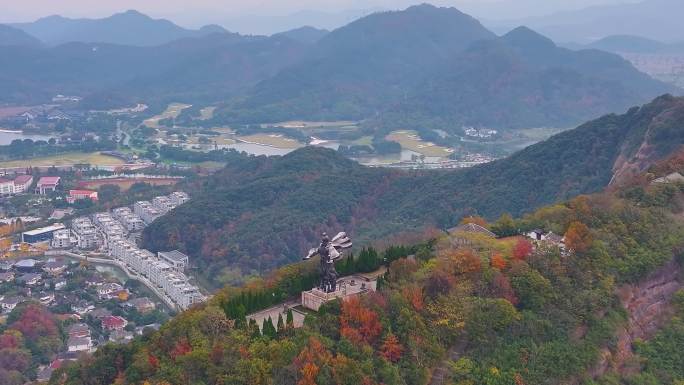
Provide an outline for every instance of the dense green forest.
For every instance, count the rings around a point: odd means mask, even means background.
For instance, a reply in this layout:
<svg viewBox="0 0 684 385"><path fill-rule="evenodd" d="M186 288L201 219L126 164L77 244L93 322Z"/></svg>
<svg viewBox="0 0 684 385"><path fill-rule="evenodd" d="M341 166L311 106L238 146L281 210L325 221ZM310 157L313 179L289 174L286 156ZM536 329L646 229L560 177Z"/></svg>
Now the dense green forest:
<svg viewBox="0 0 684 385"><path fill-rule="evenodd" d="M566 198L603 189L613 178L616 162L631 161L643 144L649 148L648 154L638 153L638 162L632 162L635 173L665 156L684 141L677 123L684 113L684 100L665 95L642 108L634 108L624 115L609 115L553 137L502 160L465 170L412 172L363 167L330 150L318 148L305 148L279 158L233 156L225 169L189 187L187 191L197 191L191 202L176 209L147 228L143 235L145 246L153 250L179 248L193 257L211 283L218 285L252 272L261 273L298 259L315 243L321 230L350 232L359 246L384 239L453 226L463 216L478 215L494 219L505 213L518 215Z"/></svg>
<svg viewBox="0 0 684 385"><path fill-rule="evenodd" d="M532 245L522 237L491 238L479 235L455 234L470 241L468 247L459 247L452 235L442 235L415 249L396 249L378 292L325 305L318 313L309 313L302 328L294 329L289 318L264 324L264 334L242 317L248 304L251 310L270 305L268 297L306 284L305 277L316 268L316 261L303 262L280 269L265 279L257 279L240 288L226 288L205 304L184 312L157 332L125 345L108 345L88 358L60 369L52 377L51 385L168 384L193 384L308 385L347 384L424 385L437 375L449 384L617 384L621 376L626 384L674 384L684 380L678 342L682 337L680 318L674 317L653 340L636 343L632 371L594 370L603 350L615 349L614 334L626 326L630 310L624 308L617 294L619 287L640 282L653 271L674 259L679 270L684 233L680 218L684 184L650 184L649 178L684 169L681 156L677 161L610 192L584 196L541 209L517 219L508 218L491 225L492 230L539 227L565 235L565 251L552 243ZM680 309L684 291L680 291L672 298L673 308ZM379 253L364 251L366 260Z"/></svg>

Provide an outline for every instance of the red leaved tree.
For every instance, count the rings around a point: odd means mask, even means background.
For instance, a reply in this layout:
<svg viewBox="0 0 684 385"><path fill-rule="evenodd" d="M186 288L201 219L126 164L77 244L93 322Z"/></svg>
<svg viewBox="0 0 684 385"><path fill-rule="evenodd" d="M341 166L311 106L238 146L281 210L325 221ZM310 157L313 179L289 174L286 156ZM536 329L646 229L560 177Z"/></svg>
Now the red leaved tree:
<svg viewBox="0 0 684 385"><path fill-rule="evenodd" d="M354 343L360 343L373 344L382 331L382 326L379 320L378 314L372 310L365 307L361 302L360 297L352 297L343 303L340 318L341 327L340 331L341 335Z"/></svg>
<svg viewBox="0 0 684 385"><path fill-rule="evenodd" d="M393 334L389 333L385 338L383 343L380 349L380 355L387 360L391 362L398 362L401 358L403 351L403 347L400 343L398 338Z"/></svg>
<svg viewBox="0 0 684 385"><path fill-rule="evenodd" d="M513 249L513 258L517 260L525 260L532 253L533 249L533 245L527 240L521 237L517 242Z"/></svg>
<svg viewBox="0 0 684 385"><path fill-rule="evenodd" d="M501 270L505 269L507 265L507 262L503 256L499 253L495 253L491 258L491 266L496 269Z"/></svg>
<svg viewBox="0 0 684 385"><path fill-rule="evenodd" d="M571 223L565 235L565 242L567 247L571 250L577 253L582 253L586 252L590 248L593 241L593 238L588 227L584 223L575 221Z"/></svg>

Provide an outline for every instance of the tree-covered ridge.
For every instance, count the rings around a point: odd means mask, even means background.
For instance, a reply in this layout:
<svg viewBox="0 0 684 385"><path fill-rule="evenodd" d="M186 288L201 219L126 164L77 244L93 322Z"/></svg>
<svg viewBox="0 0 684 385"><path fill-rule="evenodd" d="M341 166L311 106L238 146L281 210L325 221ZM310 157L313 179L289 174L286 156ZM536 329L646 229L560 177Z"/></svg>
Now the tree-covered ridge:
<svg viewBox="0 0 684 385"><path fill-rule="evenodd" d="M506 159L465 170L422 172L409 172L363 167L329 150L318 148L304 148L281 158L232 157L227 168L187 190L200 192L191 201L149 226L143 236L146 247L156 250L178 248L194 257L205 274L215 285L252 272L261 273L298 259L315 243L321 230L344 230L350 232L359 246L392 236L437 228L445 229L457 223L459 218L468 215L479 215L493 219L506 212L519 215L541 206L581 194L599 191L610 183L616 169L625 162L636 165L635 171L639 173L683 143L681 126L684 103L682 99L664 96L640 108L634 108L622 115L608 115L521 151Z"/></svg>
<svg viewBox="0 0 684 385"><path fill-rule="evenodd" d="M391 262L378 292L325 306L319 313L309 313L302 329L294 329L281 319L279 332L266 325L264 336L234 312L235 304L251 301L277 287L284 288L315 267L315 261L293 265L240 289L229 288L218 293L209 303L184 312L156 333L125 346L107 346L90 358L55 373L50 384L80 385L131 384L344 384L426 384L436 372L444 375L447 384L533 384L592 383L590 372L602 348L611 346L613 334L626 323L626 314L616 294L617 287L629 282L636 282L677 256L684 242L684 230L680 217L684 184L655 185L637 180L632 187L643 192L636 195L625 190L581 197L534 212L519 219L505 218L490 227L498 232L537 227L566 235L566 251L550 244L539 244L533 249L519 236L497 239L476 235L441 236L409 257L401 257ZM649 357L649 368L673 366L658 349L670 349L657 341L654 348L638 347L639 352ZM471 242L464 248L454 237L465 237ZM664 376L651 384L669 384Z"/></svg>

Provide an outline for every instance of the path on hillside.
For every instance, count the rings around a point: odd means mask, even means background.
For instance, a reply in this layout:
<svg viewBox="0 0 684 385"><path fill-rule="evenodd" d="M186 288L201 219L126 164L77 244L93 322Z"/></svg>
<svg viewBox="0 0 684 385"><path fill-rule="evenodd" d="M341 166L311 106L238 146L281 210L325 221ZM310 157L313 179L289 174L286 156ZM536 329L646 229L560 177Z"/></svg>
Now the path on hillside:
<svg viewBox="0 0 684 385"><path fill-rule="evenodd" d="M448 376L450 363L459 359L460 359L466 348L468 343L466 335L461 335L454 345L448 350L445 359L433 370L429 385L443 385Z"/></svg>

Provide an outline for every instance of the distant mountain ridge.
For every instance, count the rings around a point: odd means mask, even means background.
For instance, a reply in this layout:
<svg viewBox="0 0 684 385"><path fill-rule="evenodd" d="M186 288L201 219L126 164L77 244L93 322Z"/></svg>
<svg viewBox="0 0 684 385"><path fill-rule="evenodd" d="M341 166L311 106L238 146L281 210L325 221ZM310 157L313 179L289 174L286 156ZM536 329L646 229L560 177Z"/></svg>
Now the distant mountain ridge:
<svg viewBox="0 0 684 385"><path fill-rule="evenodd" d="M628 35L612 35L591 43L584 47L597 49L609 52L622 53L657 54L684 54L684 36L681 42L673 43L667 43L638 36Z"/></svg>
<svg viewBox="0 0 684 385"><path fill-rule="evenodd" d="M681 21L681 16L684 12L684 2L677 0L642 0L637 2L627 2L589 7L581 10L564 12L543 16L509 21L491 22L487 24L498 32L502 32L516 25L526 25L550 37L555 41L562 42L574 42L586 44L608 36L617 35L634 35L669 43L684 40L684 25Z"/></svg>
<svg viewBox="0 0 684 385"><path fill-rule="evenodd" d="M214 25L202 27L198 30L189 30L181 27L165 19L153 19L148 16L134 10L131 10L100 19L71 19L56 15L42 18L34 22L10 24L12 26L22 30L51 46L72 42L97 43L104 43L137 46L152 46L164 44L182 38L203 36L214 33L228 33L222 27Z"/></svg>
<svg viewBox="0 0 684 385"><path fill-rule="evenodd" d="M453 8L441 8L425 4L398 11L374 13L328 33L307 27L267 37L230 34L213 25L189 32L163 20L154 20L133 11L94 21L69 21L79 25L79 34L96 24L99 32L88 33L91 40L104 40L102 32L121 31L121 20L131 19L157 32L144 35L158 40L188 35L161 45L141 47L106 43L69 43L47 48L5 48L0 59L0 78L6 86L0 101L8 103L41 103L58 93L83 96L85 108L109 108L140 101L158 105L174 101L218 104L213 119L205 124L247 124L297 120L360 120L377 138L398 127L427 132L437 128L458 135L463 125L482 126L503 129L542 126L568 127L602 114L640 104L662 94L680 92L673 87L647 77L617 55L591 50L575 52L559 48L549 39L529 29L520 27L500 38L475 19ZM54 37L70 35L75 30L64 27L63 18L47 18L41 23L61 25L66 29ZM116 39L139 39L129 35L139 29L127 24L127 31Z"/></svg>
<svg viewBox="0 0 684 385"><path fill-rule="evenodd" d="M287 31L274 34L274 36L284 36L297 41L308 44L312 44L317 42L327 35L330 31L309 26L305 26Z"/></svg>
<svg viewBox="0 0 684 385"><path fill-rule="evenodd" d="M391 121L400 120L418 127L421 121L440 120L442 126L456 125L487 126L502 128L519 128L541 126L567 127L603 114L624 109L665 92L670 92L675 89L651 78L635 69L629 62L614 54L593 50L573 51L558 47L549 39L525 27L519 27L498 39L475 43L463 53L452 58L431 77L379 118Z"/></svg>
<svg viewBox="0 0 684 385"><path fill-rule="evenodd" d="M543 126L570 126L599 115L642 103L666 92L677 92L674 87L649 78L617 55L591 50L575 52L557 47L551 40L527 28L518 28L499 38L474 19L453 8L440 8L424 4L401 11L374 14L331 32L310 48L306 58L257 85L243 96L231 101L217 111L217 117L228 123L256 123L295 120L359 120L372 118L375 127L406 126L419 130L428 120L436 128L451 131L466 125L508 128Z"/></svg>
<svg viewBox="0 0 684 385"><path fill-rule="evenodd" d="M33 47L40 46L42 43L37 39L21 30L17 28L12 27L8 25L0 24L0 46L29 46Z"/></svg>
<svg viewBox="0 0 684 385"><path fill-rule="evenodd" d="M70 43L48 48L5 47L0 58L0 82L4 87L0 100L18 103L34 103L41 100L48 100L58 94L80 95L84 97L84 108L104 109L139 102L164 104L176 101L210 102L225 99L238 94L263 79L274 75L282 68L295 62L305 48L302 44L283 37L253 37L227 33L207 35L203 37L181 39L164 45L152 47L137 47L95 43Z"/></svg>

